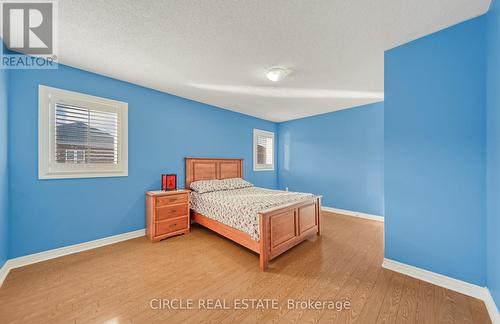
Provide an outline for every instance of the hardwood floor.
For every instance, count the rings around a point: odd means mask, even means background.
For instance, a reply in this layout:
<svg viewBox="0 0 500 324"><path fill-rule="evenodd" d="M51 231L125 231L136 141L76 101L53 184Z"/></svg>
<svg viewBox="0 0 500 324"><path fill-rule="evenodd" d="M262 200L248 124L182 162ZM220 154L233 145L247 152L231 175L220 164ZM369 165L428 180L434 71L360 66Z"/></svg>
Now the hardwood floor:
<svg viewBox="0 0 500 324"><path fill-rule="evenodd" d="M209 322L246 323L265 322L380 323L491 323L483 302L382 268L383 250L383 223L339 215L323 212L322 236L303 243L271 262L269 272L259 272L259 256L204 228L193 226L191 233L152 244L144 237L52 260L13 270L0 289L0 323L185 323ZM341 311L324 309L310 310L287 308L288 300L350 301L350 307ZM274 309L234 309L236 300L244 298L260 298L277 299L281 307ZM193 310L151 309L150 302L164 299L169 301L173 299L193 300ZM224 300L231 309L203 310L198 309L199 300L207 302L208 298Z"/></svg>

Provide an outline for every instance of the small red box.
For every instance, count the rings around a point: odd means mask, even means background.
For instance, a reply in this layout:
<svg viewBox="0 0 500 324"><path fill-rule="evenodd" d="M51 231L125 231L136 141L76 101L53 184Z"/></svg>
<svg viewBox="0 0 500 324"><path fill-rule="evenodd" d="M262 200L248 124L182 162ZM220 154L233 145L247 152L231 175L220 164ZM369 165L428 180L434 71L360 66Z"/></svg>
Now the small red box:
<svg viewBox="0 0 500 324"><path fill-rule="evenodd" d="M162 174L162 185L161 187L163 191L169 191L176 190L177 188L176 174Z"/></svg>

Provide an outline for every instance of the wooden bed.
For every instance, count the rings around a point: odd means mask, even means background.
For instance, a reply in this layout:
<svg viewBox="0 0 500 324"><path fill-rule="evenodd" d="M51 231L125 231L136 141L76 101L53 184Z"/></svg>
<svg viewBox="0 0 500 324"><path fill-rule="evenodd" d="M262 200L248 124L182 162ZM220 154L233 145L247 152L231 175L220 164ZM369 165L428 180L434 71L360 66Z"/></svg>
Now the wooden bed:
<svg viewBox="0 0 500 324"><path fill-rule="evenodd" d="M314 235L320 235L320 198L315 197L296 203L267 210L259 213L260 223L260 241L255 241L245 232L238 230L191 210L191 219L195 222L214 231L223 236L259 254L260 258L260 267L262 271L266 270L270 261L299 243ZM243 159L186 158L186 178L185 185L188 190L192 182L200 180L235 178L243 178Z"/></svg>

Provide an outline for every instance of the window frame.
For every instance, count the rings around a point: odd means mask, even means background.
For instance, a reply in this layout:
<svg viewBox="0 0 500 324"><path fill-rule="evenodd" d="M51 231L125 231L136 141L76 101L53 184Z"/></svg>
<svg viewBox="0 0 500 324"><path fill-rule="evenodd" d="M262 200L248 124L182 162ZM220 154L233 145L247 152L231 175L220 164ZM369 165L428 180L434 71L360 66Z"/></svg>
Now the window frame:
<svg viewBox="0 0 500 324"><path fill-rule="evenodd" d="M43 85L39 85L38 130L38 163L39 167L38 174L39 179L89 178L102 177L117 177L128 176L128 103L71 91L50 87ZM55 109L56 103L60 103L78 106L100 111L115 112L118 114L118 153L120 157L119 163L115 165L95 164L69 164L57 163L55 160Z"/></svg>
<svg viewBox="0 0 500 324"><path fill-rule="evenodd" d="M275 134L274 132L258 129L253 129L253 170L258 172L261 171L275 171L275 157L276 151ZM266 165L262 164L258 164L257 159L257 139L259 136L264 137L270 137L272 140L272 162L271 166Z"/></svg>

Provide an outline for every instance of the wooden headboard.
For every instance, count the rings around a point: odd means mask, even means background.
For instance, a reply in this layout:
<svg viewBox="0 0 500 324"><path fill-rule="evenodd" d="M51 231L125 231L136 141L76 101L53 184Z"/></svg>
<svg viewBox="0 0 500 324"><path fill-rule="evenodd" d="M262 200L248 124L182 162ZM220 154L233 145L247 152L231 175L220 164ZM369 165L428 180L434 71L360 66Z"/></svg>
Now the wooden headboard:
<svg viewBox="0 0 500 324"><path fill-rule="evenodd" d="M243 159L228 159L224 158L220 159L214 158L194 158L188 157L184 159L186 163L185 174L185 185L186 189L189 189L191 183L195 181L204 180L234 178L243 178Z"/></svg>

